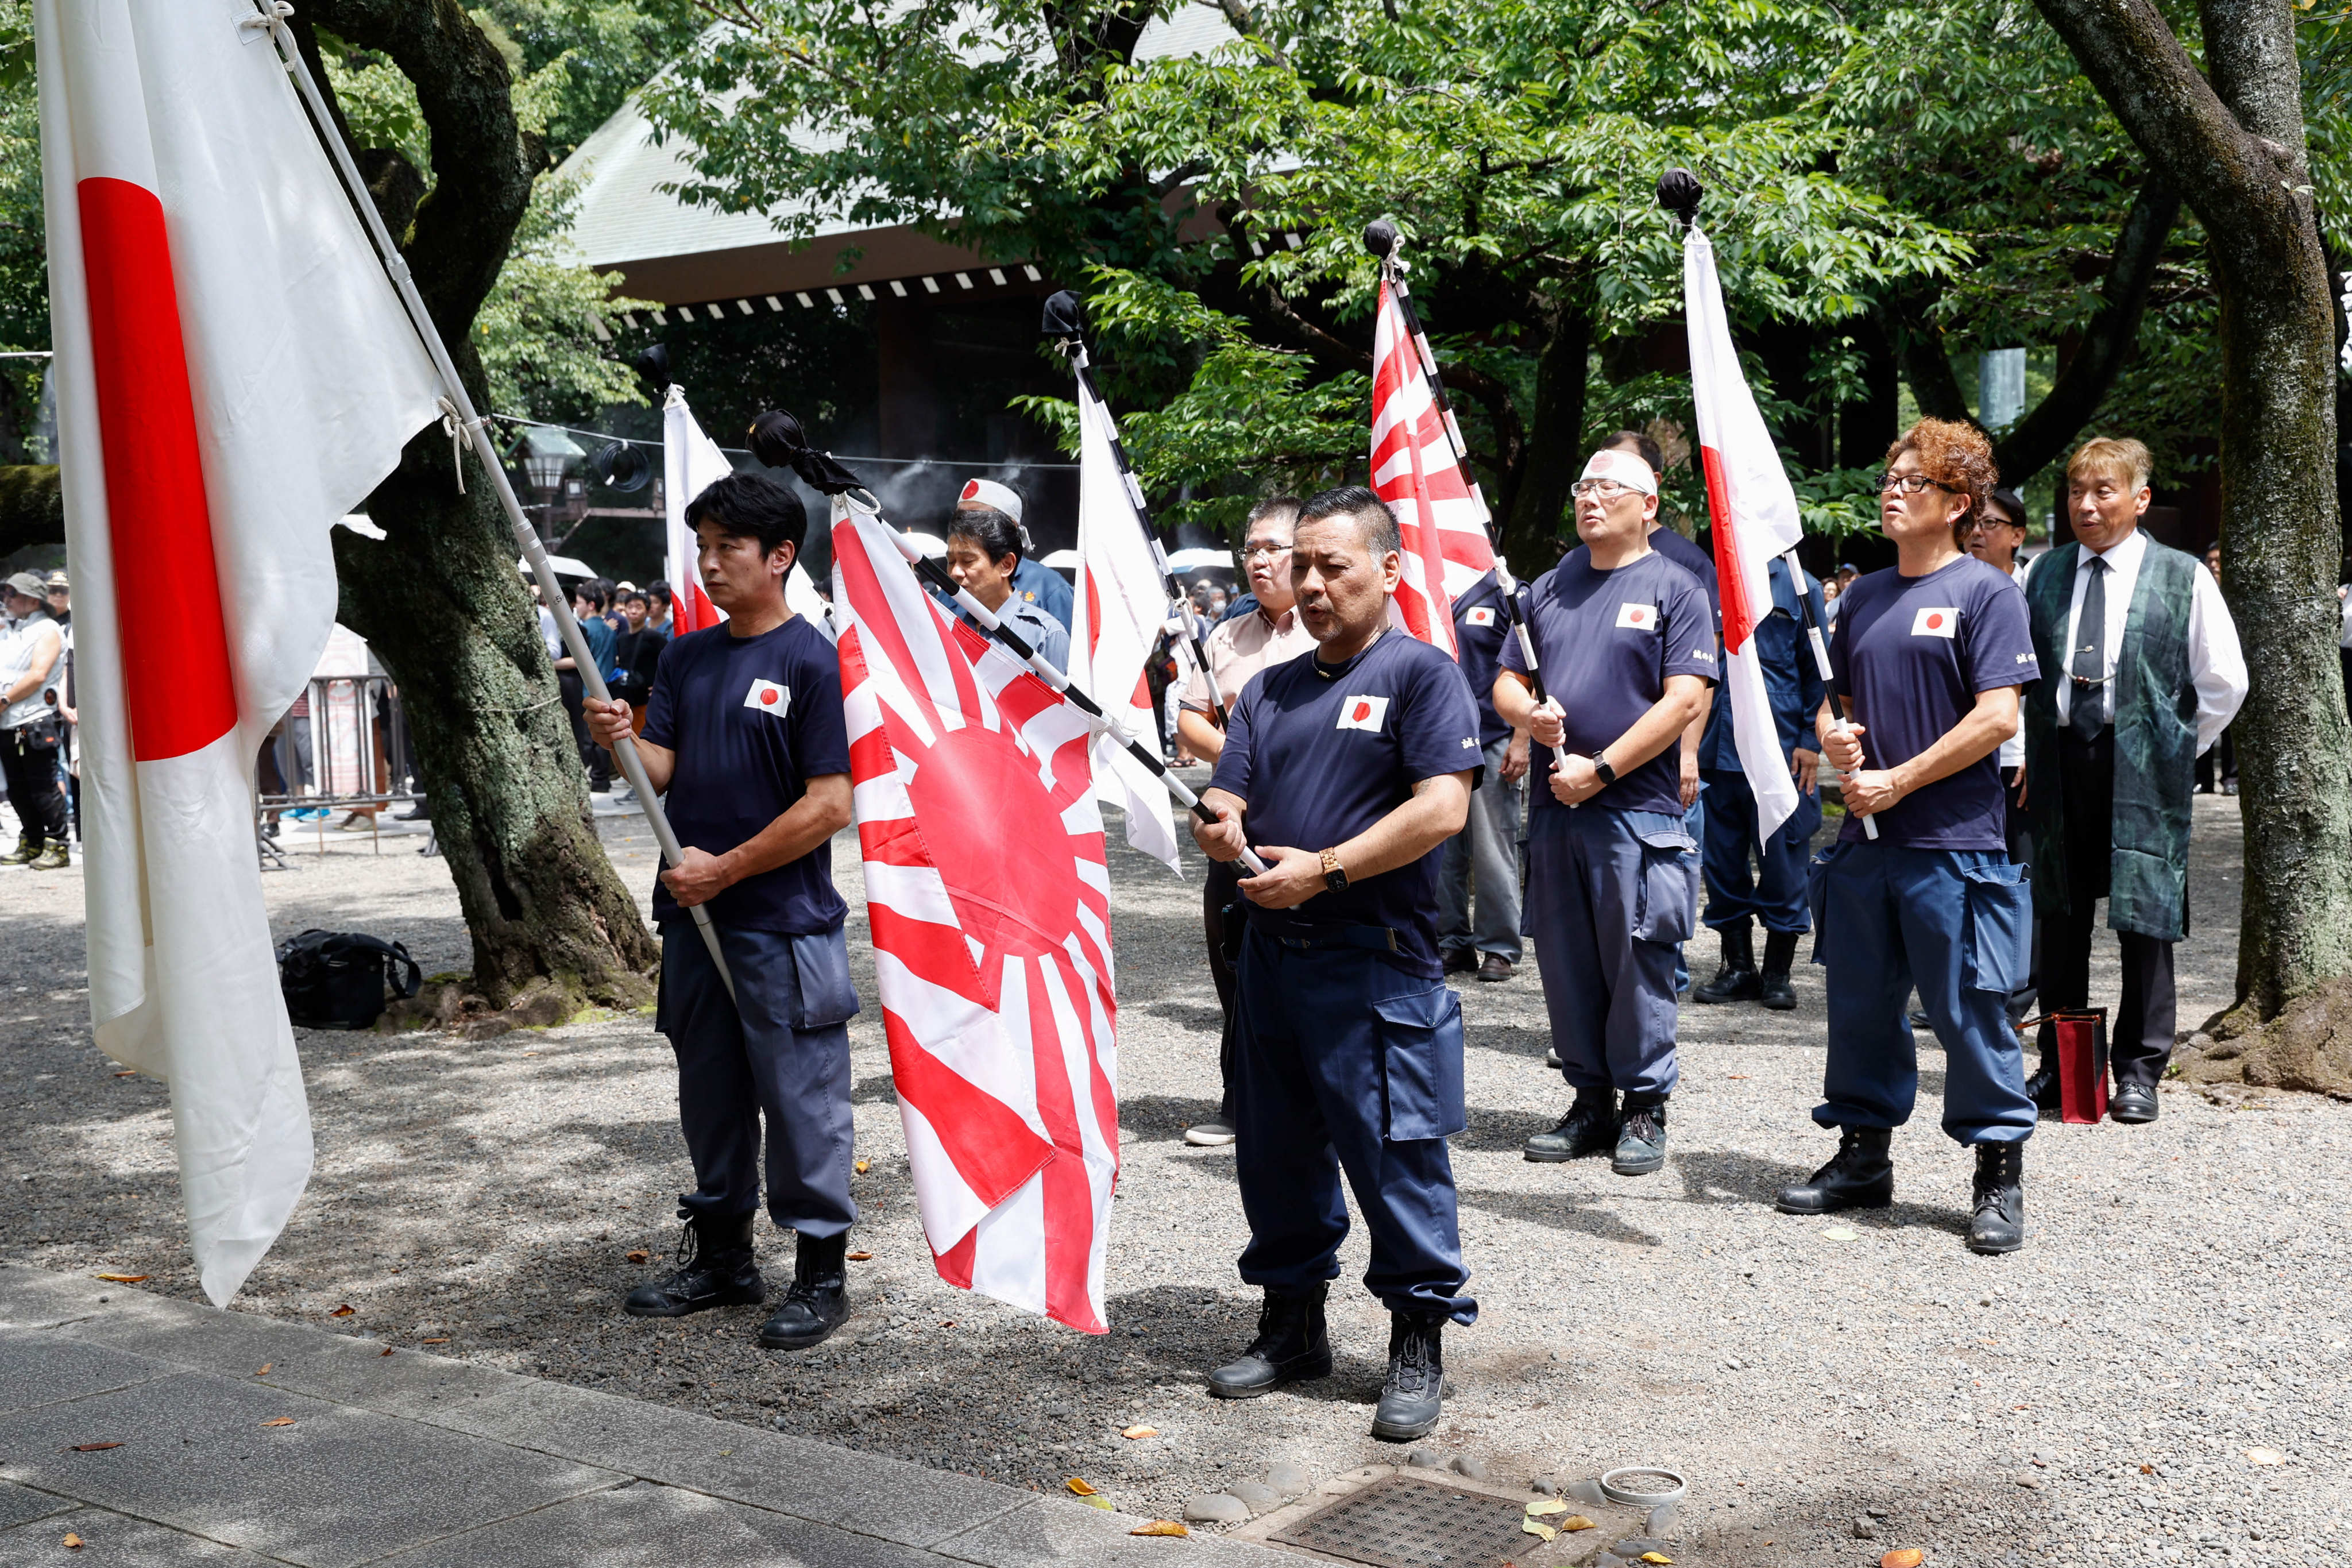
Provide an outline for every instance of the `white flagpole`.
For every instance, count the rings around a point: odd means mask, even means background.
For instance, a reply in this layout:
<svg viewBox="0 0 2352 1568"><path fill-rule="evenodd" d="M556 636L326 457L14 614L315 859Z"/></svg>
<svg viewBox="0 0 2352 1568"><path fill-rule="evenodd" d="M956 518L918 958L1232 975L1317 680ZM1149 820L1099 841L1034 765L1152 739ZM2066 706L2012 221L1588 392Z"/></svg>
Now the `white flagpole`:
<svg viewBox="0 0 2352 1568"><path fill-rule="evenodd" d="M512 531L590 696L602 702L611 700L601 671L555 575L544 546L513 491L486 421L475 409L436 327L416 290L409 268L385 228L285 21L292 8L282 0L255 0L256 15L240 25L267 28L287 69L395 289L442 382L457 423L467 432L477 455L509 519ZM683 863L682 848L648 780L633 739L625 737L614 752L644 810L667 862L674 868ZM707 907L697 904L688 910L732 999L735 986Z"/></svg>

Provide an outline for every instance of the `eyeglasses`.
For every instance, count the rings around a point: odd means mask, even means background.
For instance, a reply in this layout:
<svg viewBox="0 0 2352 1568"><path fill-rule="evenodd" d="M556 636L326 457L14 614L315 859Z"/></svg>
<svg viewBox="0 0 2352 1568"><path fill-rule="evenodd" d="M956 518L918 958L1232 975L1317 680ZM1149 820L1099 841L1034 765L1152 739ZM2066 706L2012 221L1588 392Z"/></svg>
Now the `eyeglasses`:
<svg viewBox="0 0 2352 1568"><path fill-rule="evenodd" d="M1579 500L1590 497L1607 502L1630 493L1642 493L1616 480L1608 479L1591 479L1576 480L1570 487L1570 495Z"/></svg>
<svg viewBox="0 0 2352 1568"><path fill-rule="evenodd" d="M1958 493L1951 487L1920 475L1899 475L1889 473L1882 476L1877 488L1881 495L1893 494L1906 497L1919 494L1931 488L1944 490L1949 493Z"/></svg>
<svg viewBox="0 0 2352 1568"><path fill-rule="evenodd" d="M1245 561L1254 561L1261 558L1273 559L1290 553L1293 547L1288 544L1255 543L1244 545L1243 557Z"/></svg>

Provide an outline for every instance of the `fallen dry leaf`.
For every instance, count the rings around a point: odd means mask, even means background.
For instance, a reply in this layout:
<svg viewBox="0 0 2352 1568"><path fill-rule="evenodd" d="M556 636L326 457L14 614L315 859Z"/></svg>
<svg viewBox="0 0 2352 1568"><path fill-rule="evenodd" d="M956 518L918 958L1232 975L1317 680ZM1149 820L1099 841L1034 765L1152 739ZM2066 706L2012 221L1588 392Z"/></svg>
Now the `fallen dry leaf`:
<svg viewBox="0 0 2352 1568"><path fill-rule="evenodd" d="M1750 1075L1741 1074L1729 1074L1728 1079L1735 1080L1746 1080Z"/></svg>
<svg viewBox="0 0 2352 1568"><path fill-rule="evenodd" d="M348 1304L342 1304L331 1311L328 1315L334 1318L342 1318L354 1315L356 1310Z"/></svg>
<svg viewBox="0 0 2352 1568"><path fill-rule="evenodd" d="M268 1363L261 1365L253 1375L261 1376L268 1374L274 1367L274 1363Z"/></svg>
<svg viewBox="0 0 2352 1568"><path fill-rule="evenodd" d="M77 1533L69 1532L63 1537L62 1544L67 1550L81 1550L85 1543L82 1539Z"/></svg>
<svg viewBox="0 0 2352 1568"><path fill-rule="evenodd" d="M386 1357L390 1356L394 1353L394 1347L387 1347L381 1351L380 1355Z"/></svg>
<svg viewBox="0 0 2352 1568"><path fill-rule="evenodd" d="M870 1168L870 1161L864 1159L859 1159L855 1162L855 1173L860 1174L866 1173Z"/></svg>
<svg viewBox="0 0 2352 1568"><path fill-rule="evenodd" d="M2155 1473L2155 1467L2151 1464L2142 1464L2139 1468L2139 1473L2146 1475L2151 1475Z"/></svg>
<svg viewBox="0 0 2352 1568"><path fill-rule="evenodd" d="M1086 1505L1105 1511L1116 1511L1112 1504L1107 1498L1098 1495L1076 1500Z"/></svg>
<svg viewBox="0 0 2352 1568"><path fill-rule="evenodd" d="M425 1344L445 1344L450 1342L447 1337L424 1339L420 1342Z"/></svg>
<svg viewBox="0 0 2352 1568"><path fill-rule="evenodd" d="M281 1416L263 1421L260 1425L266 1427L289 1426L296 1424L295 1418L289 1416Z"/></svg>
<svg viewBox="0 0 2352 1568"><path fill-rule="evenodd" d="M1132 1536L1188 1537L1190 1532L1186 1525L1175 1520L1164 1519L1155 1519L1129 1531Z"/></svg>
<svg viewBox="0 0 2352 1568"><path fill-rule="evenodd" d="M1642 1553L1638 1561L1656 1564L1670 1564L1675 1561L1662 1553L1654 1551Z"/></svg>
<svg viewBox="0 0 2352 1568"><path fill-rule="evenodd" d="M1905 1548L1889 1551L1880 1558L1880 1568L1918 1568L1925 1559L1925 1552L1919 1548Z"/></svg>
<svg viewBox="0 0 2352 1568"><path fill-rule="evenodd" d="M871 1259L872 1253L865 1251L857 1251L845 1254L847 1259L853 1261L866 1261Z"/></svg>
<svg viewBox="0 0 2352 1568"><path fill-rule="evenodd" d="M1554 1541L1559 1532L1556 1529L1532 1517L1522 1519L1522 1531L1536 1536L1548 1542Z"/></svg>
<svg viewBox="0 0 2352 1568"><path fill-rule="evenodd" d="M1076 1496L1090 1497L1097 1494L1098 1489L1080 1478L1072 1477L1066 1483L1068 1490Z"/></svg>
<svg viewBox="0 0 2352 1568"><path fill-rule="evenodd" d="M93 1277L101 1281L124 1284L143 1282L151 1277L144 1274L101 1273Z"/></svg>
<svg viewBox="0 0 2352 1568"><path fill-rule="evenodd" d="M1528 1515L1539 1517L1566 1511L1566 1503L1555 1498L1539 1500L1528 1503L1525 1510Z"/></svg>
<svg viewBox="0 0 2352 1568"><path fill-rule="evenodd" d="M643 1264L649 1261L649 1254L645 1249L630 1250L625 1256L625 1260L634 1264Z"/></svg>
<svg viewBox="0 0 2352 1568"><path fill-rule="evenodd" d="M120 1441L108 1441L72 1446L72 1452L94 1452L113 1449L124 1445Z"/></svg>
<svg viewBox="0 0 2352 1568"><path fill-rule="evenodd" d="M1596 1522L1588 1517L1577 1513L1560 1521L1559 1526L1559 1530L1564 1532L1576 1532L1590 1529L1596 1528Z"/></svg>
<svg viewBox="0 0 2352 1568"><path fill-rule="evenodd" d="M1122 1433L1123 1436L1132 1441L1159 1435L1158 1429L1152 1426L1138 1425L1128 1427Z"/></svg>
<svg viewBox="0 0 2352 1568"><path fill-rule="evenodd" d="M119 1079L136 1076L135 1068L113 1072L112 1076Z"/></svg>
<svg viewBox="0 0 2352 1568"><path fill-rule="evenodd" d="M2287 1463L2287 1456L2281 1451L2268 1447L2257 1447L2244 1449L2244 1456L2249 1462L2262 1466L2273 1466Z"/></svg>

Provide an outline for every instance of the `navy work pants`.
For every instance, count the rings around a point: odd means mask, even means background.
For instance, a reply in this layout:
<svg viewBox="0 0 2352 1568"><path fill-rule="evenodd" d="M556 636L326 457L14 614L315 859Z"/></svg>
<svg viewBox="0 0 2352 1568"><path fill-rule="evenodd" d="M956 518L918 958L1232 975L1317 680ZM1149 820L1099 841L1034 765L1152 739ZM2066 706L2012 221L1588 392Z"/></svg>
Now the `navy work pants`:
<svg viewBox="0 0 2352 1568"><path fill-rule="evenodd" d="M2005 999L2026 972L2031 896L2027 869L2011 864L2004 851L1930 849L1865 842L1835 843L1811 868L1815 961L1827 969L1828 1029L1823 1101L1812 1115L1824 1127L1892 1128L1906 1123L1914 1108L1918 1080L1916 1044L1906 1009L1913 985L1947 1055L1944 1131L1961 1144L2024 1141L2033 1131L2037 1112L2025 1089L2021 1047L2005 1021Z"/></svg>
<svg viewBox="0 0 2352 1568"><path fill-rule="evenodd" d="M1353 1191L1371 1237L1365 1288L1392 1311L1444 1313L1466 1325L1476 1316L1459 1242L1456 1192L1445 1139L1465 1127L1460 1001L1444 984L1406 973L1366 947L1303 947L1269 937L1253 925L1244 937L1238 973L1237 1177L1252 1237L1238 1264L1244 1282L1275 1290L1297 1290L1338 1277L1338 1252L1349 1228L1340 1175Z"/></svg>
<svg viewBox="0 0 2352 1568"><path fill-rule="evenodd" d="M1468 948L1518 963L1522 954L1518 843L1525 815L1524 781L1507 784L1498 776L1511 741L1507 736L1484 748L1484 782L1472 795L1465 827L1444 845L1440 876L1439 936L1441 950L1449 953Z"/></svg>
<svg viewBox="0 0 2352 1568"><path fill-rule="evenodd" d="M1679 815L1616 810L1590 803L1572 811L1541 813L1530 837L1530 920L1553 1037L1566 1081L1574 1088L1614 1088L1653 1100L1670 1093L1678 1080L1675 971L1679 945L1693 934L1698 871L1693 843Z"/></svg>
<svg viewBox="0 0 2352 1568"><path fill-rule="evenodd" d="M1767 842L1759 844L1755 797L1744 772L1709 769L1704 773L1708 810L1704 837L1703 872L1707 894L1704 923L1717 929L1759 920L1769 932L1801 933L1810 928L1805 879L1808 848L1822 816L1819 794L1801 795L1794 811Z"/></svg>
<svg viewBox="0 0 2352 1568"><path fill-rule="evenodd" d="M857 1218L850 1186L854 1159L847 1021L859 1008L848 974L845 930L808 935L720 927L720 942L738 992L732 1002L694 922L683 915L663 922L663 962L656 1027L669 1038L678 1062L680 1117L698 1184L681 1202L694 1215L719 1220L746 1215L760 1206L763 1119L768 1209L777 1225L815 1238L841 1234Z"/></svg>

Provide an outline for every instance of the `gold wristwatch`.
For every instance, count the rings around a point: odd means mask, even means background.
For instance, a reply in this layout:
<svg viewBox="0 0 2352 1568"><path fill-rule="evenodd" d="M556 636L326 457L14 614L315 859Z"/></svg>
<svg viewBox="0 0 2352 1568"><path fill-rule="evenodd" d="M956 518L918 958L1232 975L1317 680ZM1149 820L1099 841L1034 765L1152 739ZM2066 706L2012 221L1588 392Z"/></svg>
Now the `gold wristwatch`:
<svg viewBox="0 0 2352 1568"><path fill-rule="evenodd" d="M1336 848L1327 848L1321 852L1320 861L1327 890L1337 892L1344 890L1349 884L1348 874L1339 862Z"/></svg>

